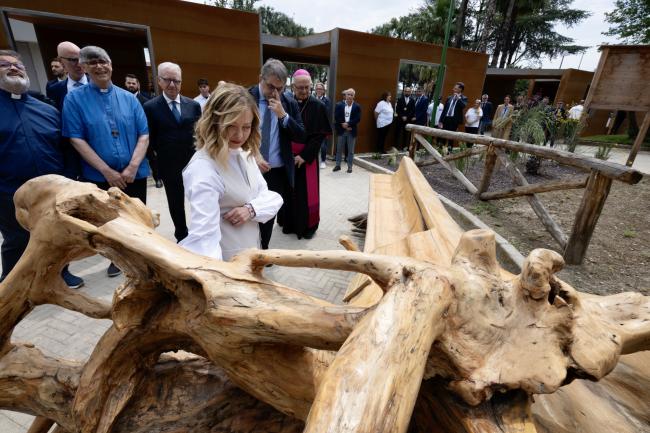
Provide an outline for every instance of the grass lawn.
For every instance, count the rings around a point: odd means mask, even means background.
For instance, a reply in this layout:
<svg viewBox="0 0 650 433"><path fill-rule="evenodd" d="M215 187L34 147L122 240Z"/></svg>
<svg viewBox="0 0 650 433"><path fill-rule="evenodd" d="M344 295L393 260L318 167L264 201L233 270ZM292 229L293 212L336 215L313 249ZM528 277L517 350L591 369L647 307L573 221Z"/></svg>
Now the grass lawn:
<svg viewBox="0 0 650 433"><path fill-rule="evenodd" d="M604 143L608 143L629 145L633 145L634 139L629 138L627 134L620 134L618 135L597 135L584 137L580 137L580 140L596 142ZM645 141L642 143L642 147L650 147L650 141Z"/></svg>

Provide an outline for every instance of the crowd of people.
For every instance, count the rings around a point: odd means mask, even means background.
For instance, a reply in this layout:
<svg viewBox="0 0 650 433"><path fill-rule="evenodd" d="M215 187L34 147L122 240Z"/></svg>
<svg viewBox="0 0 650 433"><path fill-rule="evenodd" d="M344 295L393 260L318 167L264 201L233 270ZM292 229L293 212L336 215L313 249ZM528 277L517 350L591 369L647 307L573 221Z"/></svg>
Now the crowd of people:
<svg viewBox="0 0 650 433"><path fill-rule="evenodd" d="M29 91L30 81L19 53L0 49L0 207L0 230L2 234L2 280L9 274L26 248L30 235L16 220L13 195L28 180L44 174L57 174L93 184L104 190L114 187L147 204L147 177L152 174L156 187L164 188L176 240L183 248L224 261L246 248L268 249L276 219L285 234L295 234L298 239L311 239L318 229L320 218L319 168L325 168L329 139L336 130L334 173L341 170L343 161L351 174L362 107L355 101L355 89L343 90L343 99L334 105L332 123L329 117L331 102L322 83L313 83L309 71L300 69L292 73L290 91L285 88L289 75L284 63L270 58L262 66L257 84L249 88L220 81L213 92L207 79L198 80L199 95L192 99L182 95L182 68L177 64L165 61L157 66L158 97L142 93L137 75L127 74L122 88L112 82L113 63L107 51L94 45L81 48L68 41L58 44L57 57L49 63L54 77L46 86L46 97ZM526 103L520 97L513 107L508 95L495 111L486 94L469 106L462 82L457 82L444 103L429 101L422 87L406 88L393 106L391 92L384 93L374 109L377 132L376 150L383 153L391 125L396 122L394 142L399 148L407 144L406 124L428 125L435 109L434 126L454 132L464 122L466 132L484 134L495 121L506 118ZM84 281L64 267L60 274L70 288L80 288ZM555 116L581 117L581 104L567 111L560 102L553 112ZM122 271L111 262L106 275L117 276ZM492 134L508 137L502 126ZM190 204L189 222L186 218L185 200ZM548 105L548 98L541 98L536 104Z"/></svg>
<svg viewBox="0 0 650 433"><path fill-rule="evenodd" d="M158 187L164 187L176 241L186 249L224 261L246 248L268 248L276 218L284 233L294 233L300 240L313 238L319 226L319 154L323 162L332 128L328 113L329 104L322 84L313 85L309 72L301 68L293 74L291 92L284 91L289 73L282 62L271 58L262 66L258 84L248 88L221 81L212 93L207 79L198 80L199 95L193 99L182 95L182 70L178 64L163 62L157 66L157 84L161 94L153 98L141 91L138 76L127 74L122 88L112 82L113 61L104 49L94 46L79 47L70 42L61 42L57 48L58 57L50 63L54 78L46 86L47 97L31 92L29 76L19 54L10 50L0 50L0 165L0 230L2 234L2 279L6 278L28 245L29 234L16 220L13 196L17 189L30 179L47 174L57 174L95 185L104 190L114 187L147 204L147 178L151 173ZM360 109L353 104L354 90L349 89L347 99L336 106L342 120L336 126L348 151L347 162L350 170ZM81 288L83 280L69 272L67 265L60 272L69 288ZM107 270L107 276L118 276L122 271L111 262ZM186 220L185 199L190 204L189 220Z"/></svg>

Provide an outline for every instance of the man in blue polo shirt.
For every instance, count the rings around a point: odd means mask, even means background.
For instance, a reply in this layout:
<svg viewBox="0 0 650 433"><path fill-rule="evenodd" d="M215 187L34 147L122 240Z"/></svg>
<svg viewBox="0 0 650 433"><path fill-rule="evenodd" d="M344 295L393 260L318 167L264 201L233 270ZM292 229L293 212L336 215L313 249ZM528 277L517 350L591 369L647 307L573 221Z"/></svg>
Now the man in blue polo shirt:
<svg viewBox="0 0 650 433"><path fill-rule="evenodd" d="M47 174L65 174L64 161L61 149L59 113L56 109L28 95L29 79L19 55L11 50L0 50L0 118L0 230L3 238L1 250L2 267L1 282L14 267L27 247L30 235L16 220L13 198L14 194L19 187L30 179ZM70 288L80 288L84 283L82 279L71 274L65 266L61 275Z"/></svg>
<svg viewBox="0 0 650 433"><path fill-rule="evenodd" d="M145 156L148 145L148 129L146 117L141 105L131 93L112 84L111 80L112 72L111 60L106 51L99 47L86 46L79 52L79 61L90 78L90 83L66 95L63 112L63 137L69 137L72 144L82 157L82 180L94 183L99 187L106 190L110 187L118 187L131 197L138 198L146 204L146 184L149 173L149 166ZM108 276L117 276L122 272L111 263L108 270Z"/></svg>

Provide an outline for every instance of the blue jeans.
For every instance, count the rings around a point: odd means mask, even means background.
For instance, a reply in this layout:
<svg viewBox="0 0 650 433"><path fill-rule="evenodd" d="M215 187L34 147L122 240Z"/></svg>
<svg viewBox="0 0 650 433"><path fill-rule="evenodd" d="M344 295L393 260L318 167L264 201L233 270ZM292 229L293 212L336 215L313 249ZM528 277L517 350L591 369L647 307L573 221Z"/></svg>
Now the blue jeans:
<svg viewBox="0 0 650 433"><path fill-rule="evenodd" d="M324 138L321 144L320 153L321 162L325 162L326 160L327 152L328 148L329 140L328 138Z"/></svg>
<svg viewBox="0 0 650 433"><path fill-rule="evenodd" d="M337 140L336 161L336 166L340 167L343 154L345 146L347 145L348 152L347 159L348 168L351 169L353 164L354 151L354 147L356 142L356 137L351 135L351 133L346 131L344 134L338 136Z"/></svg>

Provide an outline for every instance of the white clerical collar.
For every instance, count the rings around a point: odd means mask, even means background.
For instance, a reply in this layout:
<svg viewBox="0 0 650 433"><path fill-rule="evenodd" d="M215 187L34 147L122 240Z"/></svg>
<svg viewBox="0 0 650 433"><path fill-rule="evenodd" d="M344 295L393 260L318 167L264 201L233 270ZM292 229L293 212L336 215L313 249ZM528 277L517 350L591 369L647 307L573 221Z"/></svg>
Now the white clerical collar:
<svg viewBox="0 0 650 433"><path fill-rule="evenodd" d="M11 93L11 98L14 99L22 99L22 94L17 94Z"/></svg>
<svg viewBox="0 0 650 433"><path fill-rule="evenodd" d="M172 101L171 97L170 99L163 91L163 96L166 101L167 104L169 105ZM176 102L180 105L181 100L180 98L180 94L178 94L176 98L173 100Z"/></svg>

